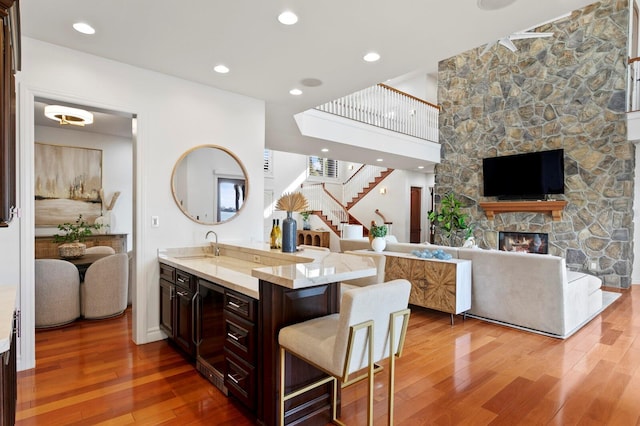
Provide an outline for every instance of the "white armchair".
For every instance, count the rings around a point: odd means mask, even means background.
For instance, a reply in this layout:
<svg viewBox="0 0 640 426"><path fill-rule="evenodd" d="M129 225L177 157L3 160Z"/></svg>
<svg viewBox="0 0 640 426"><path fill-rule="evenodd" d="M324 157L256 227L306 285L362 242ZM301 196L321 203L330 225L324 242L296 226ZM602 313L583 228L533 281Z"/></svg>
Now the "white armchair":
<svg viewBox="0 0 640 426"><path fill-rule="evenodd" d="M127 253L119 253L102 258L90 265L86 272L83 284L81 286L81 313L85 318L96 319L112 317L122 314L127 307L129 262Z"/></svg>
<svg viewBox="0 0 640 426"><path fill-rule="evenodd" d="M35 328L44 328L61 326L72 322L80 317L80 305L79 272L75 265L65 260L53 259L35 259Z"/></svg>

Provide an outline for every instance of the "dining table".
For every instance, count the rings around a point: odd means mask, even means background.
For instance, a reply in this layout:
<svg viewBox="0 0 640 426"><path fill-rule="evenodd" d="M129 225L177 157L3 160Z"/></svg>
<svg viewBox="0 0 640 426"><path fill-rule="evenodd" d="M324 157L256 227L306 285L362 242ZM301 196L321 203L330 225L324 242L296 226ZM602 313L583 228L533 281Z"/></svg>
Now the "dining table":
<svg viewBox="0 0 640 426"><path fill-rule="evenodd" d="M111 254L105 253L88 253L81 256L81 257L69 259L59 258L65 260L73 264L77 267L79 274L80 278L80 282L83 282L85 274L90 265L102 258L109 256Z"/></svg>

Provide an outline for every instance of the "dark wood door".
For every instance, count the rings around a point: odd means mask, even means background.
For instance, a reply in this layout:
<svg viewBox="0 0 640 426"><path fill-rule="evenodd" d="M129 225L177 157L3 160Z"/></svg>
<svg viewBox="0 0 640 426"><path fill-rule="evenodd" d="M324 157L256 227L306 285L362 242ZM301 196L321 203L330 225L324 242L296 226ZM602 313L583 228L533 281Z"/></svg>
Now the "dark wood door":
<svg viewBox="0 0 640 426"><path fill-rule="evenodd" d="M173 301L175 293L175 285L163 279L160 279L160 329L166 333L168 337L172 339L174 337L173 324L174 312L175 310Z"/></svg>
<svg viewBox="0 0 640 426"><path fill-rule="evenodd" d="M421 210L422 188L411 186L410 209L410 243L421 243Z"/></svg>
<svg viewBox="0 0 640 426"><path fill-rule="evenodd" d="M176 286L175 293L176 300L175 305L174 340L185 353L192 357L195 357L195 345L192 339L192 304L193 292Z"/></svg>

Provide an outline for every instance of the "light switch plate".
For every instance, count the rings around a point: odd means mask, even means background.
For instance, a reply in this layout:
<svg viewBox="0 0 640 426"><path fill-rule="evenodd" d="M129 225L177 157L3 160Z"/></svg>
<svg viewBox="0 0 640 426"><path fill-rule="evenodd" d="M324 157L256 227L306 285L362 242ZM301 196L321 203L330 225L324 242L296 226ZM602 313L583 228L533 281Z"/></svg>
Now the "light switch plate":
<svg viewBox="0 0 640 426"><path fill-rule="evenodd" d="M154 227L159 227L159 217L157 216L152 216L151 221L151 226Z"/></svg>

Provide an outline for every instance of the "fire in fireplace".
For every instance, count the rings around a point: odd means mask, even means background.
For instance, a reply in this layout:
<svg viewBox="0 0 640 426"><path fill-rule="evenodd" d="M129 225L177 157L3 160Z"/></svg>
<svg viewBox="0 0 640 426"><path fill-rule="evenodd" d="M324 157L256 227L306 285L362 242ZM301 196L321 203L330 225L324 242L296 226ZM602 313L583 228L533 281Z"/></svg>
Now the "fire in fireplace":
<svg viewBox="0 0 640 426"><path fill-rule="evenodd" d="M499 231L499 250L504 251L519 252L543 254L548 254L548 233L516 232L505 232Z"/></svg>

